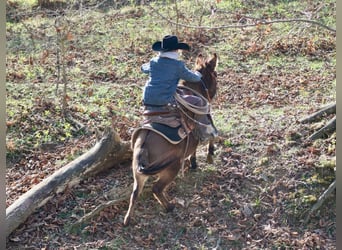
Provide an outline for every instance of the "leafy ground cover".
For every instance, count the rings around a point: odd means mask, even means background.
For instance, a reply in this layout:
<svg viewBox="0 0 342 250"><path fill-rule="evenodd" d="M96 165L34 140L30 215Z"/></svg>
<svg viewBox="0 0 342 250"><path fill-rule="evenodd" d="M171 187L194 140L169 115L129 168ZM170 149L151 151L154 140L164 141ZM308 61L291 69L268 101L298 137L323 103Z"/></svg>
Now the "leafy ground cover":
<svg viewBox="0 0 342 250"><path fill-rule="evenodd" d="M129 227L121 227L129 201L123 201L103 211L89 222L75 228L74 223L98 205L107 201L109 191L126 189L133 181L129 165L122 164L105 173L89 178L59 194L49 201L8 237L7 249L200 249L336 249L336 206L333 194L315 214L304 224L306 216L318 197L329 185L334 178L336 134L312 142L305 139L313 132L324 125L330 116L315 124L300 124L299 119L336 100L336 33L311 23L293 22L238 28L226 28L227 24L251 24L260 19L311 18L330 27L335 27L336 5L334 1L227 1L197 1L195 6L188 1L158 2L143 6L98 4L88 1L83 7L72 2L56 10L53 5L40 9L19 1L12 1L8 5L6 31L7 45L7 119L7 158L6 191L8 205L40 181L93 146L96 140L96 133L113 124L123 140L129 140L132 132L141 120L140 109L141 90L146 79L139 71L140 65L154 55L149 46L167 33L174 33L192 45L192 51L182 56L191 68L198 53L209 55L215 51L219 56L218 76L220 89L213 103L214 120L220 132L214 164L207 164L205 160L206 146L202 145L199 155L199 170L178 177L167 191L178 205L173 213L165 214L146 188L137 207L135 223ZM63 81L62 62L57 60L65 59L67 83L67 109L74 119L70 120L63 116ZM63 43L57 35L66 34ZM198 28L194 26L217 27L212 29ZM169 23L181 20L179 25Z"/></svg>

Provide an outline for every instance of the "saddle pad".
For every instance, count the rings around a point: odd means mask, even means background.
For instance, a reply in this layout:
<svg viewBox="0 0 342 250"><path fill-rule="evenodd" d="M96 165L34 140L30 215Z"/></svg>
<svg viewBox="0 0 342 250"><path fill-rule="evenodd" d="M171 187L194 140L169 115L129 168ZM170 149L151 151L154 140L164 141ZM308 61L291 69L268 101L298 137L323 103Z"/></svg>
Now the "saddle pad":
<svg viewBox="0 0 342 250"><path fill-rule="evenodd" d="M141 127L136 130L135 132L137 132L137 130L143 129L147 129L155 132L163 137L172 144L177 144L181 142L186 136L186 133L184 129L180 126L176 127L177 128L170 127L166 125L158 123L148 123L150 124L145 124Z"/></svg>
<svg viewBox="0 0 342 250"><path fill-rule="evenodd" d="M143 124L149 124L154 123L163 124L170 127L175 128L179 128L181 125L181 121L179 117L172 115L174 116L153 116L149 117L143 121Z"/></svg>

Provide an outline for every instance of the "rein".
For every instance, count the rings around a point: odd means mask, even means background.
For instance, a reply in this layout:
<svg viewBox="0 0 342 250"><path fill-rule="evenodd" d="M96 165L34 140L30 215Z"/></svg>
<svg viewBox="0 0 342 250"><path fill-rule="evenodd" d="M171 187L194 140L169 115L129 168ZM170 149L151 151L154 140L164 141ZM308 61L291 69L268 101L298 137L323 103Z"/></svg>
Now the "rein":
<svg viewBox="0 0 342 250"><path fill-rule="evenodd" d="M196 114L204 115L205 114L209 114L210 109L209 105L209 101L203 96L198 92L190 88L185 86L181 86L180 89L184 89L188 90L204 101L206 105L204 106L197 106L193 104L189 103L182 98L177 92L175 95L175 97L176 101L182 105L187 109Z"/></svg>
<svg viewBox="0 0 342 250"><path fill-rule="evenodd" d="M182 107L178 106L178 108L188 119L192 121L198 125L206 127L210 127L213 125L209 124L206 124L202 123L188 115L187 113ZM205 113L208 114L210 113Z"/></svg>
<svg viewBox="0 0 342 250"><path fill-rule="evenodd" d="M189 115L181 106L182 106L191 112L201 115L210 114L210 103L211 99L209 93L209 91L204 81L201 79L200 81L207 95L207 99L200 93L188 87L184 86L180 87L189 90L206 102L206 104L204 107L196 106L187 102L182 98L181 98L179 94L175 93L175 98L178 104L182 104L181 105L177 105L178 109L190 120L194 122L196 124L201 126L208 127L213 126L210 124L206 124L202 123L191 117Z"/></svg>
<svg viewBox="0 0 342 250"><path fill-rule="evenodd" d="M209 91L204 81L201 79L200 81L207 95L207 98L210 104L211 101L211 97L210 99Z"/></svg>

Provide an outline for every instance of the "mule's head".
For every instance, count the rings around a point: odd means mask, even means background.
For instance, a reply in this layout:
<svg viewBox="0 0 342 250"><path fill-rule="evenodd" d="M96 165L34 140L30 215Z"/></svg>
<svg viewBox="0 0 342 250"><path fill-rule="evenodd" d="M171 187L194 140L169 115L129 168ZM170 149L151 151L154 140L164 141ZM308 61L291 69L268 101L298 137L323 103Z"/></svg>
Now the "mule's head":
<svg viewBox="0 0 342 250"><path fill-rule="evenodd" d="M202 54L199 54L196 59L195 70L200 72L202 75L202 80L204 85L199 89L196 89L201 93L210 101L215 97L217 90L217 75L216 68L218 64L218 57L215 52L211 57L205 59ZM217 130L215 126L210 113L196 118L202 123L206 124L206 126L198 126L197 129L201 131L199 134L207 134L209 139L217 137ZM208 92L205 92L207 88ZM201 137L200 140L204 140Z"/></svg>
<svg viewBox="0 0 342 250"><path fill-rule="evenodd" d="M195 114L194 119L199 122L195 125L194 135L199 139L199 140L203 142L209 140L211 140L217 137L218 133L218 132L214 124L210 113L208 114L201 115Z"/></svg>
<svg viewBox="0 0 342 250"><path fill-rule="evenodd" d="M216 68L218 64L218 57L216 53L213 54L213 55L206 59L204 58L202 54L199 54L196 59L194 70L199 71L202 75L202 85L197 82L193 82L181 81L180 84L188 87L195 90L200 93L210 101L215 97L217 90L218 85L217 82L217 75ZM208 90L208 94L206 90L206 88Z"/></svg>
<svg viewBox="0 0 342 250"><path fill-rule="evenodd" d="M205 59L202 54L199 54L196 59L195 70L200 72L202 75L202 80L208 90L209 94L209 99L206 92L205 91L203 86L203 90L199 91L201 93L210 100L212 100L216 94L217 90L217 75L216 68L218 64L218 58L216 53L215 53L210 57L206 59Z"/></svg>

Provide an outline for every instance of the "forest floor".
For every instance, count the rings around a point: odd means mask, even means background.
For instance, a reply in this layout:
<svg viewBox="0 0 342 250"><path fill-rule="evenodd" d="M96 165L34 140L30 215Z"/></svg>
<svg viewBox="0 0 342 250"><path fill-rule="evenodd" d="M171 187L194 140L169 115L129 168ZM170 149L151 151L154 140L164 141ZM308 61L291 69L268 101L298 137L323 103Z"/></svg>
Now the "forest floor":
<svg viewBox="0 0 342 250"><path fill-rule="evenodd" d="M186 170L184 177L179 175L168 189L168 195L176 204L176 209L171 213L166 213L154 198L149 187L145 189L138 203L133 223L126 228L122 225L129 201L125 200L107 208L89 221L75 228L74 223L97 206L110 200L107 194L120 192L129 188L133 181L130 164L118 164L108 171L83 180L78 184L56 195L34 213L7 238L7 249L336 249L336 209L335 194L328 198L320 209L314 212L306 223L309 211L318 198L334 179L336 133L314 141L306 140L310 135L325 124L332 116L326 116L321 121L310 124L302 124L298 121L328 103L335 102L336 71L335 64L336 48L332 39L324 33L318 37L315 44L309 45L310 36L283 41L264 42L269 46L267 51L254 45L246 46L245 52L227 52L214 32L208 34L212 48L208 54L215 50L220 58L218 70L219 90L212 104L214 122L219 131L219 137L215 143L216 151L213 165L206 162L207 145L201 145L198 152L199 168L195 171ZM142 76L122 75L126 70L112 71L94 53L87 62L88 50L82 45L97 46L89 43L75 43L70 44L70 68L84 60L78 71L69 71L70 77L79 74L83 81L69 83L69 110L87 129L83 132L75 132L60 115L60 104L53 99L54 88L48 91L56 80L56 74L44 76L43 80L34 74L29 80L25 66L33 70L35 57L20 57L10 50L7 63L10 68L7 73L7 163L6 184L7 206L47 176L88 150L96 143L95 127L101 129L112 122L123 140L130 140L131 133L140 121L139 93L146 79ZM128 48L124 47L122 52L111 52L117 56L108 60L125 61L121 57L127 56L127 61L134 60L136 65L147 60L150 55L141 55L138 48L134 50L140 58L132 58L128 53ZM285 56L288 64L276 63L270 59L257 73L251 60L256 58L262 61L276 54L280 58ZM54 68L54 61L41 51L39 62L44 61L47 74ZM8 38L10 47L20 32L14 26L8 26ZM90 17L82 26L85 33L92 29L102 33ZM233 67L226 64L227 53L234 53L240 64ZM102 13L103 17L124 20L127 16ZM101 70L89 70L95 63L100 63ZM131 17L142 13L138 11L124 12ZM187 59L190 66L193 62L196 52ZM311 68L305 67L305 60L311 61ZM249 35L248 31L241 31L245 37ZM199 46L194 51L207 49ZM87 74L86 81L81 74Z"/></svg>

